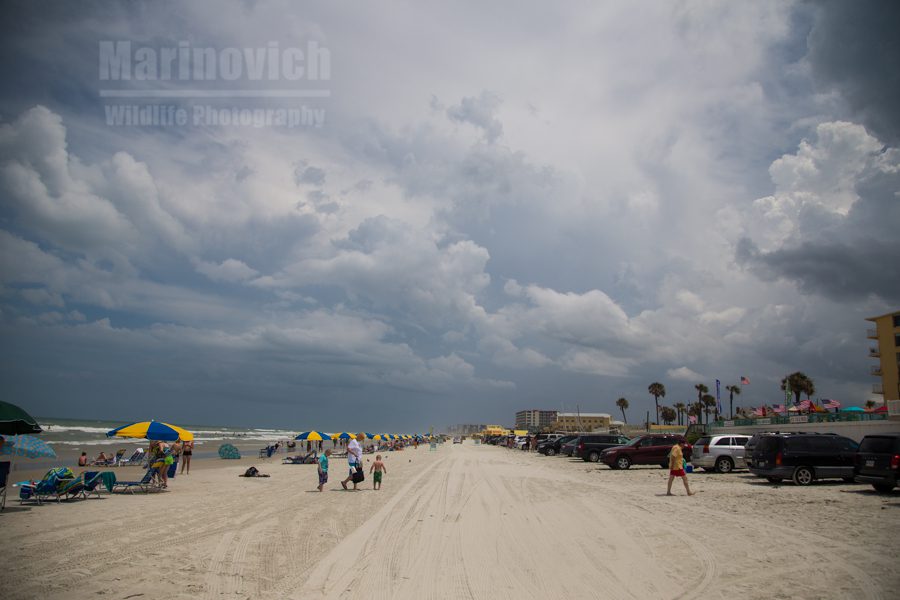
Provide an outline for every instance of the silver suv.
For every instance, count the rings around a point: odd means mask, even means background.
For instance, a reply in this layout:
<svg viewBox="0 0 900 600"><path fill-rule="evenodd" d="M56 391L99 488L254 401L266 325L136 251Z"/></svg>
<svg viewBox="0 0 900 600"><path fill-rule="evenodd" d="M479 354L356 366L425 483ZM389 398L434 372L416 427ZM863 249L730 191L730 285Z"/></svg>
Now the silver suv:
<svg viewBox="0 0 900 600"><path fill-rule="evenodd" d="M698 438L693 445L692 465L707 470L714 470L720 473L727 473L737 468L746 468L745 453L745 446L751 436L743 435L714 435Z"/></svg>

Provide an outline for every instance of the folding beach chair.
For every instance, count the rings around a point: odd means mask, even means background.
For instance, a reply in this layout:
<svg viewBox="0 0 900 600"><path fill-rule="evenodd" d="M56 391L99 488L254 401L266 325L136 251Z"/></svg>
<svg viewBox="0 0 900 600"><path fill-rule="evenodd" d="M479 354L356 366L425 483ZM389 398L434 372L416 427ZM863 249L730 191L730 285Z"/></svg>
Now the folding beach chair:
<svg viewBox="0 0 900 600"><path fill-rule="evenodd" d="M109 462L109 466L116 466L122 461L124 456L126 452L126 449L119 449Z"/></svg>
<svg viewBox="0 0 900 600"><path fill-rule="evenodd" d="M119 466L126 466L140 465L143 459L145 452L143 448L137 448L132 455L128 458L120 459L118 463Z"/></svg>
<svg viewBox="0 0 900 600"><path fill-rule="evenodd" d="M27 502L37 502L38 506L45 500L52 496L56 496L59 479L55 472L51 472L38 482L27 481L16 483L15 486L20 486L19 499L20 504Z"/></svg>
<svg viewBox="0 0 900 600"><path fill-rule="evenodd" d="M83 475L79 474L76 478L59 479L56 491L56 498L58 503L63 499L67 500L75 498L81 495L84 489L84 482Z"/></svg>
<svg viewBox="0 0 900 600"><path fill-rule="evenodd" d="M82 473L83 480L82 495L83 498L87 499L89 495L95 495L99 498L100 497L99 488L103 481L102 473L97 471L87 471Z"/></svg>
<svg viewBox="0 0 900 600"><path fill-rule="evenodd" d="M113 492L128 492L133 494L137 489L144 492L157 491L161 489L160 485L153 480L157 469L149 466L142 479L138 481L116 481L113 487Z"/></svg>
<svg viewBox="0 0 900 600"><path fill-rule="evenodd" d="M316 451L312 451L307 454L303 456L287 456L282 460L282 464L315 464L318 459L318 455Z"/></svg>
<svg viewBox="0 0 900 600"><path fill-rule="evenodd" d="M9 476L11 463L7 461L8 462L0 462L0 511L2 511L5 507L7 492L7 481Z"/></svg>

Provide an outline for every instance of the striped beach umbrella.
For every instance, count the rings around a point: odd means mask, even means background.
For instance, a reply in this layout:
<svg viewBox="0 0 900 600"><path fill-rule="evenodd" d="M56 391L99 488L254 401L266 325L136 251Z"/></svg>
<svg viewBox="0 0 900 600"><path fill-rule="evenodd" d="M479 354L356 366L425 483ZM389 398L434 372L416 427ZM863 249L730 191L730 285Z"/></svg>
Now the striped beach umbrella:
<svg viewBox="0 0 900 600"><path fill-rule="evenodd" d="M34 436L28 435L19 435L15 436L0 436L5 438L5 442L0 450L0 454L20 457L33 458L42 458L40 457L54 458L57 456L52 447L42 440Z"/></svg>
<svg viewBox="0 0 900 600"><path fill-rule="evenodd" d="M135 438L161 441L193 441L194 434L178 426L152 420L150 421L132 423L109 431L105 436L110 437Z"/></svg>
<svg viewBox="0 0 900 600"><path fill-rule="evenodd" d="M347 432L342 432L338 433L335 433L331 435L332 440L333 439L350 439L356 437L351 434Z"/></svg>
<svg viewBox="0 0 900 600"><path fill-rule="evenodd" d="M310 431L303 432L298 435L294 438L295 440L308 441L321 441L332 438L326 433L314 430Z"/></svg>

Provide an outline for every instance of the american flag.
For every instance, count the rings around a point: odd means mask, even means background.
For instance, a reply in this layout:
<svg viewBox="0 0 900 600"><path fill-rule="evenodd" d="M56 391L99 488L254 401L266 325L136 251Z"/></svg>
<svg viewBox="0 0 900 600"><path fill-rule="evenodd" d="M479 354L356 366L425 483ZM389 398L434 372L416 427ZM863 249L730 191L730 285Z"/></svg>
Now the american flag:
<svg viewBox="0 0 900 600"><path fill-rule="evenodd" d="M740 380L741 385L749 385L750 383L750 379L744 376L742 376L741 375Z"/></svg>
<svg viewBox="0 0 900 600"><path fill-rule="evenodd" d="M828 399L823 402L823 407L827 409L837 409L841 407L841 404L838 400Z"/></svg>
<svg viewBox="0 0 900 600"><path fill-rule="evenodd" d="M766 413L766 409L765 406L759 408L753 409L752 414L759 417L764 417Z"/></svg>
<svg viewBox="0 0 900 600"><path fill-rule="evenodd" d="M772 411L776 413L783 413L787 411L787 407L785 405L781 404L776 404L772 406Z"/></svg>
<svg viewBox="0 0 900 600"><path fill-rule="evenodd" d="M811 401L807 399L800 402L797 406L802 410L808 410L811 406L812 405Z"/></svg>
<svg viewBox="0 0 900 600"><path fill-rule="evenodd" d="M697 420L696 416L692 415L690 415L689 418L689 423L692 424L696 424Z"/></svg>

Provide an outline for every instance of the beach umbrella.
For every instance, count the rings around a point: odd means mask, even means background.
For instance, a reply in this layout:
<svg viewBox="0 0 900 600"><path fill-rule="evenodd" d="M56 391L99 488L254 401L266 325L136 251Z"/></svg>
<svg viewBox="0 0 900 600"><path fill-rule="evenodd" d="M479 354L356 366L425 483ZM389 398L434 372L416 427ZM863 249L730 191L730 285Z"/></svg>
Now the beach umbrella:
<svg viewBox="0 0 900 600"><path fill-rule="evenodd" d="M888 412L888 409L886 405L883 405L873 410L875 411L872 412L879 413L884 413Z"/></svg>
<svg viewBox="0 0 900 600"><path fill-rule="evenodd" d="M162 422L151 420L152 421L136 422L108 431L106 437L115 437L145 439L160 441L191 441L195 438L192 433L180 427Z"/></svg>
<svg viewBox="0 0 900 600"><path fill-rule="evenodd" d="M331 439L327 433L316 431L307 431L301 433L294 438L295 440L310 441L322 441L327 439Z"/></svg>
<svg viewBox="0 0 900 600"><path fill-rule="evenodd" d="M863 408L856 406L848 406L850 407L843 408L842 407L841 412L865 412Z"/></svg>
<svg viewBox="0 0 900 600"><path fill-rule="evenodd" d="M350 439L356 437L351 434L347 432L343 432L339 433L336 433L331 435L332 440L333 439Z"/></svg>
<svg viewBox="0 0 900 600"><path fill-rule="evenodd" d="M223 459L240 459L241 457L239 450L235 446L231 444L226 443L221 445L218 450L219 457Z"/></svg>
<svg viewBox="0 0 900 600"><path fill-rule="evenodd" d="M7 455L30 458L42 458L40 457L54 458L57 456L52 447L42 440L32 435L19 435L12 437L5 437L5 442L0 450L0 454Z"/></svg>
<svg viewBox="0 0 900 600"><path fill-rule="evenodd" d="M37 423L35 419L25 411L18 406L4 401L0 401L0 434L6 435L33 434L41 433L42 429Z"/></svg>

